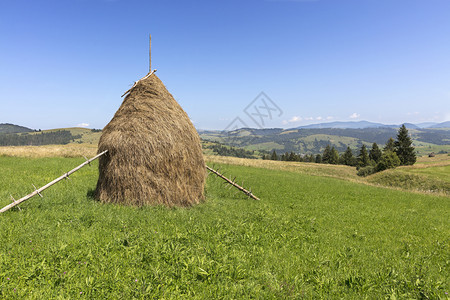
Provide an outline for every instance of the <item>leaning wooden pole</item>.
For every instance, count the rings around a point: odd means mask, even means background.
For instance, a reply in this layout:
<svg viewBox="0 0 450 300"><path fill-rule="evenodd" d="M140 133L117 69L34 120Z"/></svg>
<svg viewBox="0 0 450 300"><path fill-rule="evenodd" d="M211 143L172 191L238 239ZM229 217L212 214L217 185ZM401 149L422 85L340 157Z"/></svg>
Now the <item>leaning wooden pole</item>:
<svg viewBox="0 0 450 300"><path fill-rule="evenodd" d="M206 166L207 170L208 170L214 174L221 178L231 185L235 187L239 190L241 191L248 196L255 200L257 200L259 201L260 199L254 195L251 191L249 191L235 183L235 182L229 179L222 174L217 171L213 169L208 166Z"/></svg>
<svg viewBox="0 0 450 300"><path fill-rule="evenodd" d="M151 63L151 33L149 36L149 72L150 72L152 71L151 66L152 68Z"/></svg>
<svg viewBox="0 0 450 300"><path fill-rule="evenodd" d="M13 200L13 203L10 204L6 206L0 210L0 214L31 198L36 195L40 195L42 198L41 192L60 181L64 179L68 179L70 175L77 171L86 165L89 164L96 159L108 152L108 150L106 150L101 153L90 159L85 161L85 162L68 172L54 180L42 187L38 189L35 188L35 191L22 198L18 200Z"/></svg>

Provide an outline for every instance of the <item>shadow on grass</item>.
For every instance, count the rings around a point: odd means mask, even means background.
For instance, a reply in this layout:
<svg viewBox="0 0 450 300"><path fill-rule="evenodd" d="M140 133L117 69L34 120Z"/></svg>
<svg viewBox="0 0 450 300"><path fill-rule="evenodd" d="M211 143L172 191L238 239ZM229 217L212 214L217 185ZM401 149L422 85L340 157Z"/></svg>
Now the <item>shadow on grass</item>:
<svg viewBox="0 0 450 300"><path fill-rule="evenodd" d="M98 199L96 199L95 194L96 196L96 192L95 189L91 189L93 188L89 189L86 195L88 199L92 201L96 201L97 203Z"/></svg>

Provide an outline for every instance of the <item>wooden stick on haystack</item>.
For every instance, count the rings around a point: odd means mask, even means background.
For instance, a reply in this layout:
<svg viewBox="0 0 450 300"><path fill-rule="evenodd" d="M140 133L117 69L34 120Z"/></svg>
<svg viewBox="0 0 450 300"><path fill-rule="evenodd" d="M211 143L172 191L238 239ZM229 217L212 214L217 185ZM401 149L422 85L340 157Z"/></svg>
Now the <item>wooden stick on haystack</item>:
<svg viewBox="0 0 450 300"><path fill-rule="evenodd" d="M257 200L259 201L260 199L254 195L251 191L251 190L249 191L235 183L235 181L229 179L222 174L206 165L207 170L221 178L226 182L232 186L236 187L238 189L248 196L255 200Z"/></svg>
<svg viewBox="0 0 450 300"><path fill-rule="evenodd" d="M83 167L88 164L90 165L91 162L108 152L107 150L100 153L94 157L88 160L87 160L83 163L70 171L66 173L54 180L42 187L38 189L35 186L35 191L25 196L18 200L16 200L11 196L13 203L10 204L6 206L0 210L0 213L2 213L29 199L38 194L41 198L42 197L41 192L58 182L64 179L69 179L69 176Z"/></svg>

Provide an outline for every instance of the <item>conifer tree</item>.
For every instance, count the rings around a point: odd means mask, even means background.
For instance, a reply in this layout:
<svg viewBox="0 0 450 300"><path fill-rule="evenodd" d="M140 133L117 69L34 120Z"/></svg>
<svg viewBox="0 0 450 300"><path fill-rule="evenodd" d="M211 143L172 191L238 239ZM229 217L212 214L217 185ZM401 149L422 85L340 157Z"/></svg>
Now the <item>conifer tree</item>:
<svg viewBox="0 0 450 300"><path fill-rule="evenodd" d="M273 150L272 154L270 159L273 160L278 160L278 156L275 150Z"/></svg>
<svg viewBox="0 0 450 300"><path fill-rule="evenodd" d="M336 151L335 147L332 147L330 154L330 156L329 163L332 164L338 164L339 160L339 154L337 150Z"/></svg>
<svg viewBox="0 0 450 300"><path fill-rule="evenodd" d="M395 150L395 142L393 138L391 137L386 143L385 148L384 146L383 151L390 151L394 152Z"/></svg>
<svg viewBox="0 0 450 300"><path fill-rule="evenodd" d="M415 149L412 145L412 141L404 124L400 127L400 128L397 135L397 141L395 141L395 151L399 159L400 159L401 165L412 165L416 162L416 158Z"/></svg>
<svg viewBox="0 0 450 300"><path fill-rule="evenodd" d="M367 151L366 146L363 144L360 150L360 152L358 156L358 164L360 167L364 167L369 165L369 157Z"/></svg>
<svg viewBox="0 0 450 300"><path fill-rule="evenodd" d="M322 156L319 154L318 153L315 157L315 163L322 163Z"/></svg>
<svg viewBox="0 0 450 300"><path fill-rule="evenodd" d="M373 143L372 148L369 152L369 158L375 162L376 164L380 160L382 153L377 144L378 143Z"/></svg>
<svg viewBox="0 0 450 300"><path fill-rule="evenodd" d="M298 155L291 151L291 153L289 155L289 161L299 161L299 159Z"/></svg>
<svg viewBox="0 0 450 300"><path fill-rule="evenodd" d="M324 150L323 152L322 159L322 163L329 163L331 156L331 148L329 144L328 144Z"/></svg>
<svg viewBox="0 0 450 300"><path fill-rule="evenodd" d="M352 166L354 163L354 157L351 148L348 146L344 154L343 155L343 164L345 165Z"/></svg>

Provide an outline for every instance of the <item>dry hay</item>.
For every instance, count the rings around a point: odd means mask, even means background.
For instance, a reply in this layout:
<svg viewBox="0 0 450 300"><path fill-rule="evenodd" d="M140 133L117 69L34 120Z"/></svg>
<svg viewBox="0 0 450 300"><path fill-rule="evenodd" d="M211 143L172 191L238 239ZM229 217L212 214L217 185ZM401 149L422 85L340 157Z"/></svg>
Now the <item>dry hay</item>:
<svg viewBox="0 0 450 300"><path fill-rule="evenodd" d="M104 129L99 142L98 153L108 149L108 153L99 159L99 177L95 196L102 202L121 203L141 206L162 204L168 206L188 206L199 203L204 197L204 188L206 172L199 136L188 116L174 99L157 76L154 74L138 82L131 90L111 121Z"/></svg>

